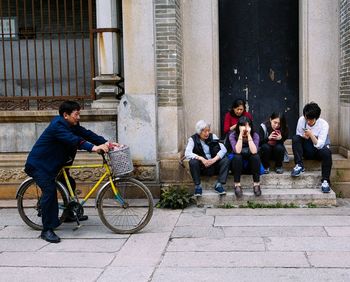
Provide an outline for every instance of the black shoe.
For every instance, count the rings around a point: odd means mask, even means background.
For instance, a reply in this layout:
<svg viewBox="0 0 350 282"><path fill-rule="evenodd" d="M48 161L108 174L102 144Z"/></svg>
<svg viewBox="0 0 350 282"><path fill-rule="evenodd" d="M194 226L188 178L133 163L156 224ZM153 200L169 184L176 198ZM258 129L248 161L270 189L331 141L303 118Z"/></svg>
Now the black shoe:
<svg viewBox="0 0 350 282"><path fill-rule="evenodd" d="M257 196L257 197L261 195L261 192L260 185L255 185L254 184L253 189L255 196Z"/></svg>
<svg viewBox="0 0 350 282"><path fill-rule="evenodd" d="M234 192L236 196L236 198L241 198L243 194L242 189L240 185L235 185L234 188Z"/></svg>
<svg viewBox="0 0 350 282"><path fill-rule="evenodd" d="M55 234L53 230L49 229L50 230L43 231L42 230L41 235L40 237L44 240L51 243L59 243L61 241L59 237Z"/></svg>
<svg viewBox="0 0 350 282"><path fill-rule="evenodd" d="M64 222L68 223L71 222L76 222L76 216L67 216L64 220ZM86 215L84 215L80 217L79 220L80 221L84 221L88 220L88 216Z"/></svg>

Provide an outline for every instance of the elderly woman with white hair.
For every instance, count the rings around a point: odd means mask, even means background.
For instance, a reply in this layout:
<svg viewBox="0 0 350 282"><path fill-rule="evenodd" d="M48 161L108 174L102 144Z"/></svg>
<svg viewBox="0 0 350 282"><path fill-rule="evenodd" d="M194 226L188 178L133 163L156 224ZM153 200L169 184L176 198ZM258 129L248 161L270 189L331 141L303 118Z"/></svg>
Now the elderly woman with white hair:
<svg viewBox="0 0 350 282"><path fill-rule="evenodd" d="M195 196L202 196L202 191L200 175L206 175L211 176L218 173L218 178L214 188L216 192L220 195L226 194L225 190L223 186L226 183L230 162L226 155L227 150L224 145L220 143L218 137L214 134L210 132L210 124L203 120L201 120L196 123L196 133L189 138L188 141L185 152L185 156L189 161L190 170L195 186Z"/></svg>

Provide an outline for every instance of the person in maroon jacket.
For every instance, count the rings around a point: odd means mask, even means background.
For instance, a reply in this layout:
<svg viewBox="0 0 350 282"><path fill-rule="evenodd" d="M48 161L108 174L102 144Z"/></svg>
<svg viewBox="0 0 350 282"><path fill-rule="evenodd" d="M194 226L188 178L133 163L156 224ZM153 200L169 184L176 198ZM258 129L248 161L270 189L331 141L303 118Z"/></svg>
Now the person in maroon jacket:
<svg viewBox="0 0 350 282"><path fill-rule="evenodd" d="M240 117L245 116L251 120L252 122L253 120L252 115L248 112L246 110L246 104L244 100L242 99L235 99L232 104L231 109L230 111L225 114L224 123L224 144L228 151L228 152L232 152L232 148L229 139L229 133L234 132Z"/></svg>
<svg viewBox="0 0 350 282"><path fill-rule="evenodd" d="M225 135L231 131L234 131L238 122L238 120L241 116L245 116L249 118L252 122L253 121L253 117L250 113L246 111L246 104L244 100L242 99L236 99L232 104L231 110L225 114L224 123L224 133Z"/></svg>

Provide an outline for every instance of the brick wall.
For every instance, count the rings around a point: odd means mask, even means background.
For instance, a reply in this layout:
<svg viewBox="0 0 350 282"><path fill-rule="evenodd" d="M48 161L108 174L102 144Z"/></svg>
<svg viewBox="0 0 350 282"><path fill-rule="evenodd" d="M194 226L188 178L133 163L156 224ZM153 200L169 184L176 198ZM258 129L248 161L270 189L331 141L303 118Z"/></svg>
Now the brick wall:
<svg viewBox="0 0 350 282"><path fill-rule="evenodd" d="M175 106L182 105L182 26L180 0L155 0L155 15L156 37L156 57L157 79L158 106Z"/></svg>
<svg viewBox="0 0 350 282"><path fill-rule="evenodd" d="M340 92L340 103L350 103L350 27L349 29L350 23L350 0L340 0Z"/></svg>

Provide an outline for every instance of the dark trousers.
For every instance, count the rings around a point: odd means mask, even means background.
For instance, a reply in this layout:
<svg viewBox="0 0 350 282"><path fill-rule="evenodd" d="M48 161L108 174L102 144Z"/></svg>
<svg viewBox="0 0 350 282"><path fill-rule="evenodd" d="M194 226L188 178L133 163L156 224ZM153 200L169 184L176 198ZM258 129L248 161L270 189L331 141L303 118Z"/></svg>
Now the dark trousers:
<svg viewBox="0 0 350 282"><path fill-rule="evenodd" d="M42 195L40 201L42 215L43 231L47 231L49 229L55 229L60 224L58 216L58 212L59 212L58 208L57 195L57 186L55 181L55 177L47 175L47 173L33 168L25 168L26 173L33 178L42 191Z"/></svg>
<svg viewBox="0 0 350 282"><path fill-rule="evenodd" d="M232 160L231 167L234 177L234 182L238 183L240 180L242 174L252 174L254 183L255 182L259 182L260 180L260 164L261 166L260 156L257 154L252 154L244 158L239 154L235 154Z"/></svg>
<svg viewBox="0 0 350 282"><path fill-rule="evenodd" d="M270 167L270 161L273 160L275 161L275 166L278 167L282 167L282 164L284 156L285 148L283 144L279 143L275 144L277 145L272 146L267 143L264 143L260 148L260 153L261 161L265 169L266 168Z"/></svg>
<svg viewBox="0 0 350 282"><path fill-rule="evenodd" d="M305 139L298 135L294 135L292 139L292 147L294 156L294 160L295 164L299 164L299 165L303 166L303 159L311 159L320 160L321 162L322 177L322 181L325 180L329 181L331 172L332 164L332 155L330 149L326 146L321 149L315 148L313 144L311 139Z"/></svg>
<svg viewBox="0 0 350 282"><path fill-rule="evenodd" d="M206 175L210 176L218 174L218 180L221 184L225 184L227 180L229 167L230 165L230 160L229 160L226 155L224 158L218 161L211 166L209 167L205 167L202 163L202 162L196 159L192 159L189 161L190 171L195 185L200 185L201 182L200 177L202 175Z"/></svg>

